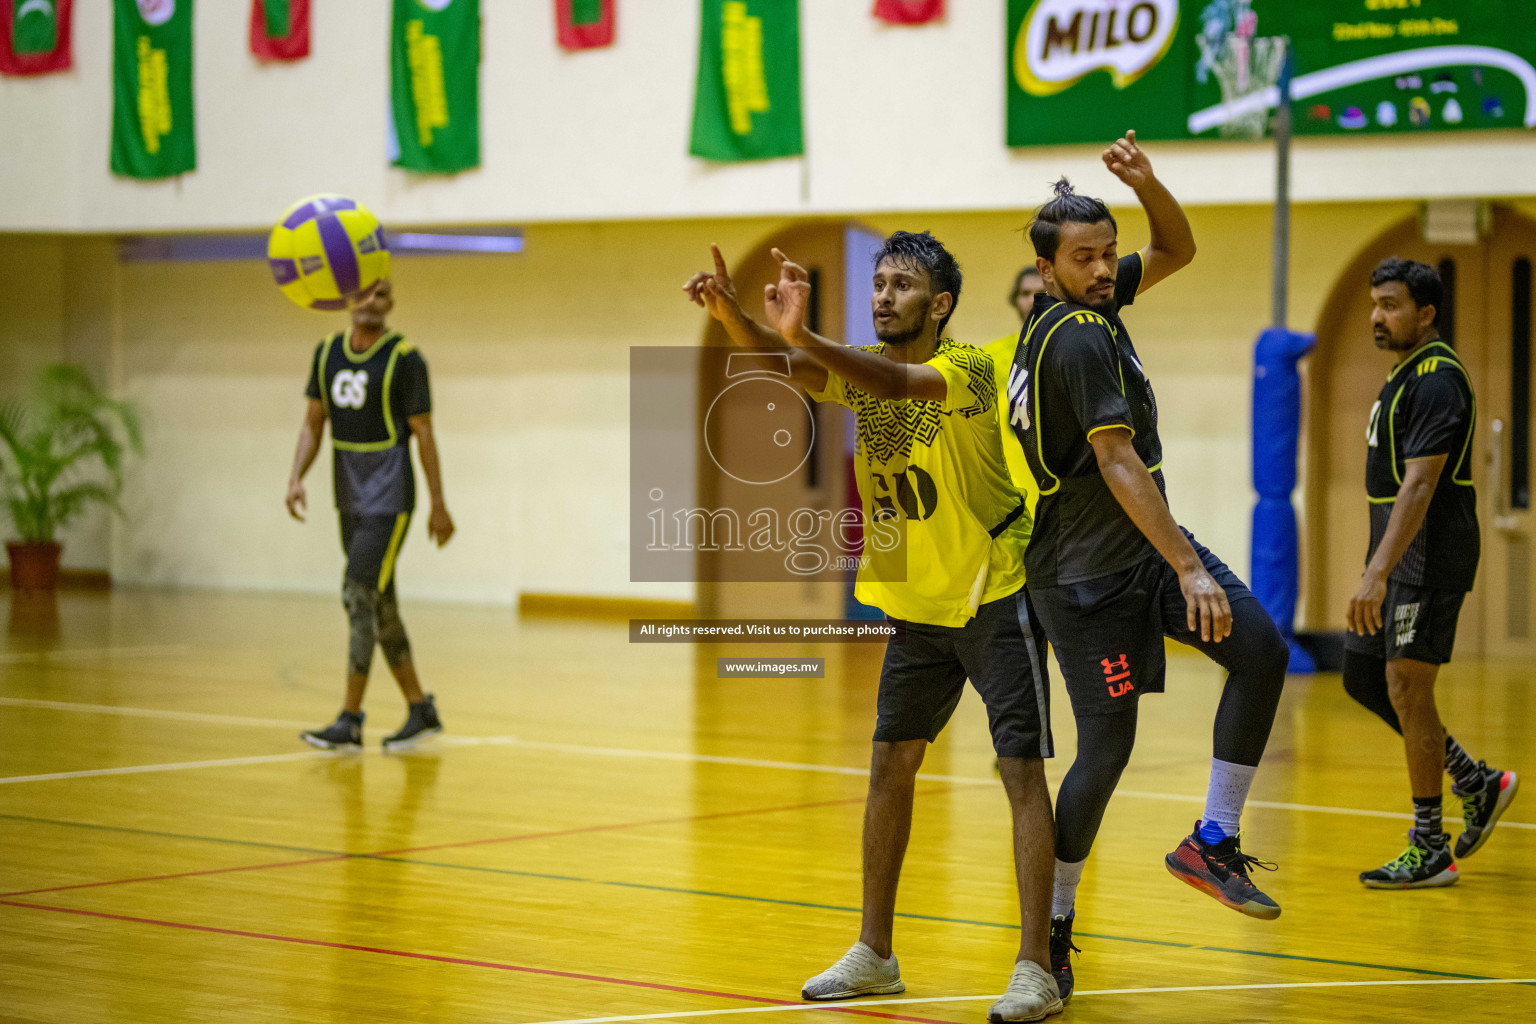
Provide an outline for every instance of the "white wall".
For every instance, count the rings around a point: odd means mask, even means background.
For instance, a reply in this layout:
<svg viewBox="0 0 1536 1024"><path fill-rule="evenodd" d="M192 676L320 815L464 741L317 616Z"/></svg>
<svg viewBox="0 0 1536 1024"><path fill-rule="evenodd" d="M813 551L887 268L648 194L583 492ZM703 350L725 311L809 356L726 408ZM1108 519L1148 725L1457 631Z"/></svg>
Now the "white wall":
<svg viewBox="0 0 1536 1024"><path fill-rule="evenodd" d="M945 24L917 29L886 28L870 17L868 0L801 0L807 158L718 167L686 156L699 27L697 0L627 0L619 6L618 45L608 50L566 55L553 43L552 4L544 0L483 0L482 168L448 179L389 170L384 156L389 4L379 0L331 0L313 5L313 56L298 64L263 66L246 52L247 0L200 2L196 12L196 89L200 170L179 180L147 183L115 178L107 172L111 109L111 29L108 4L101 0L76 5L74 71L37 79L0 78L0 230L99 231L260 228L297 197L323 190L355 195L391 224L520 222L895 211L1015 209L1040 202L1045 184L1061 172L1085 177L1097 164L1095 147L1010 150L1003 144L1004 0L954 2ZM1506 132L1375 139L1300 140L1296 155L1293 190L1302 201L1530 195L1536 187L1536 140L1528 133ZM1163 142L1154 149L1161 175L1190 205L1264 202L1272 193L1272 159L1267 145Z"/></svg>

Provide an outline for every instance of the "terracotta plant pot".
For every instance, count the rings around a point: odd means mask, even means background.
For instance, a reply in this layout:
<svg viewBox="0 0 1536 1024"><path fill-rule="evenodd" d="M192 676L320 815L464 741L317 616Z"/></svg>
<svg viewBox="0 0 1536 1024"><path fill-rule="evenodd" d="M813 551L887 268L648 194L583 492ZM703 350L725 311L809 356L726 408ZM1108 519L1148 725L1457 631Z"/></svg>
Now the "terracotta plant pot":
<svg viewBox="0 0 1536 1024"><path fill-rule="evenodd" d="M51 591L56 589L59 572L61 545L56 542L34 543L8 542L7 546L10 562L10 576L12 589L24 591Z"/></svg>

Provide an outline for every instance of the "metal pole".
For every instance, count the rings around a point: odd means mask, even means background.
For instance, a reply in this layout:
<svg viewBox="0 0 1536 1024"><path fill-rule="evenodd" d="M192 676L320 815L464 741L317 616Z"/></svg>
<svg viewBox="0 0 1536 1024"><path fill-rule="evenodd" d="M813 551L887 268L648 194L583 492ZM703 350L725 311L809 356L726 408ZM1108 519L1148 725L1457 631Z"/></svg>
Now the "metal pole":
<svg viewBox="0 0 1536 1024"><path fill-rule="evenodd" d="M1272 325L1282 329L1287 327L1288 299L1288 278L1290 239L1290 149L1292 130L1291 84L1293 65L1289 39L1284 42L1285 49L1278 83L1279 99L1275 114L1274 133L1276 144L1276 198L1275 202L1272 264Z"/></svg>

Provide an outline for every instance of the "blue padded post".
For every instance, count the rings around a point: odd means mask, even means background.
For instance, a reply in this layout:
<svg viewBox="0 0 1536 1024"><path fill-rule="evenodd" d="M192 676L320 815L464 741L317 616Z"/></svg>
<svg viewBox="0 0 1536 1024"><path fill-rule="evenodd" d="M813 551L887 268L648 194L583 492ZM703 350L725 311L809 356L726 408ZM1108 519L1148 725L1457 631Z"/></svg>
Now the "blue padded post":
<svg viewBox="0 0 1536 1024"><path fill-rule="evenodd" d="M1261 333L1255 346L1254 383L1252 409L1252 477L1258 499L1252 515L1251 582L1253 592L1288 640L1291 652L1289 672L1315 672L1313 658L1297 645L1294 636L1295 609L1299 590L1299 561L1297 523L1291 497L1297 482L1300 425L1301 387L1297 362L1314 348L1315 336L1282 328L1268 328Z"/></svg>

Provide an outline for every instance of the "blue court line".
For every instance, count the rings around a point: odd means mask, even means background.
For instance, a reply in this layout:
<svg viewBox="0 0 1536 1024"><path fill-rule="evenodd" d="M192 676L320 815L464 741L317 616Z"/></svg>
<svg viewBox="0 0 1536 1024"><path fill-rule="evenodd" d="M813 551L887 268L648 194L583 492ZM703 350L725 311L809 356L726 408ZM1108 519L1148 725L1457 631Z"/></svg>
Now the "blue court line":
<svg viewBox="0 0 1536 1024"><path fill-rule="evenodd" d="M694 896L698 896L854 914L861 914L861 908L751 895L492 867L420 860L406 857L340 851L71 821L0 813L0 819L145 836L334 856L463 871L606 886ZM1488 976L1229 947L1090 932L1074 932L1079 937L1190 950L1204 950L1239 955L1468 980L1495 980ZM896 911L896 918L1018 931L1020 925L1014 924Z"/></svg>

